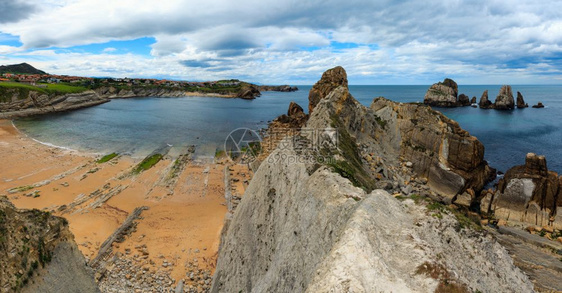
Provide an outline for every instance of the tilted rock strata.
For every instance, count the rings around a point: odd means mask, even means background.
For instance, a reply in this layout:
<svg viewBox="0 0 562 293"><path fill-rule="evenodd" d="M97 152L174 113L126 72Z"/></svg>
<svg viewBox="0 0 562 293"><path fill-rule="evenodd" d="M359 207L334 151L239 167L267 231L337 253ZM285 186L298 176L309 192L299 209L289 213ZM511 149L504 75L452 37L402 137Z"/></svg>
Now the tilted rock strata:
<svg viewBox="0 0 562 293"><path fill-rule="evenodd" d="M50 96L46 94L41 94L34 91L30 91L27 97L22 99L16 94L14 94L9 102L0 103L0 119L4 119L18 117L22 117L47 113L67 111L101 104L110 101L107 99L102 97L93 91L86 91L81 93L69 94L58 96Z"/></svg>
<svg viewBox="0 0 562 293"><path fill-rule="evenodd" d="M78 249L66 221L62 218L52 216L48 213L37 210L18 210L4 197L0 197L0 292L99 292L94 280L92 271L86 266L84 258Z"/></svg>
<svg viewBox="0 0 562 293"><path fill-rule="evenodd" d="M438 263L447 270L454 271L455 278L447 281L459 284L473 291L532 291L532 286L523 274L515 267L504 249L491 238L469 237L470 232L458 230L457 221L447 214L440 219L429 216L422 206L416 206L412 201L401 203L384 191L375 190L370 193L351 185L349 181L324 167L315 170L311 165L279 160L265 160L254 176L221 241L218 263L213 282L212 292L384 292L392 291L409 292L433 292L440 282L416 271L427 263ZM269 158L294 157L300 154L288 140L286 147L275 151Z"/></svg>
<svg viewBox="0 0 562 293"><path fill-rule="evenodd" d="M381 291L432 292L444 281L431 278L418 270L429 263L455 273L449 282L471 291L532 291L532 286L525 276L515 267L504 249L492 239L484 237L469 237L470 230L459 230L457 221L447 214L438 219L427 214L426 209L410 200L401 203L384 191L377 189L371 191L370 180L375 181L362 159L364 153L376 153L388 164L398 164L402 155L412 158L421 158L408 165L423 171L434 166L435 162L428 159L426 163L417 163L428 154L418 155L419 147L408 145L407 140L417 139L446 154L433 154L446 175L463 182L454 187L463 190L467 186L477 186L474 174L467 180L455 171L486 167L482 160L483 150L476 140L443 116L425 106L401 104L378 98L369 109L361 105L350 95L346 85L335 87L320 100L312 99L309 108L313 110L297 140L288 138L261 163L232 219L226 222L220 247L217 267L213 281L212 292L377 292ZM306 142L315 137L303 129L316 130L323 129L334 148L301 148L300 140ZM307 160L294 159L329 155L330 167ZM428 134L422 129L436 122L438 126L430 128L436 138L427 140L420 137Z"/></svg>
<svg viewBox="0 0 562 293"><path fill-rule="evenodd" d="M562 179L556 172L548 171L545 157L529 153L526 157L525 165L516 166L508 170L498 185L498 189L491 203L490 210L494 213L496 218L518 222L522 222L539 226L552 226L556 229L562 229Z"/></svg>

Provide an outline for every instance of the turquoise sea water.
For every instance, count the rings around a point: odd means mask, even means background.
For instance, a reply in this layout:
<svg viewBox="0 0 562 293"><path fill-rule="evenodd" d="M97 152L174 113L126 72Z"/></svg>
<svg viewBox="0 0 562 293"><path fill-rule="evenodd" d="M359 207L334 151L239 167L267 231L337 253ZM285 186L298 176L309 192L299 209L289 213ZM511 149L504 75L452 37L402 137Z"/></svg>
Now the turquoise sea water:
<svg viewBox="0 0 562 293"><path fill-rule="evenodd" d="M196 97L174 98L144 98L118 99L95 107L64 113L21 119L14 122L18 129L41 142L94 153L107 153L116 151L141 157L166 144L174 145L173 149L190 144L198 145L197 155L212 156L216 149L221 149L228 134L233 130L240 127L259 129L267 126L267 122L286 112L289 103L294 100L307 110L309 86L299 86L299 91L290 93L264 92L262 96L254 100L228 99ZM521 91L530 106L540 101L547 106L543 109L516 109L512 111L483 110L469 107L446 109L438 109L458 123L485 144L486 158L492 166L504 172L513 165L522 164L528 151L546 155L549 169L562 172L562 152L560 147L562 142L562 86L540 86L522 85L512 87L514 92ZM375 97L381 96L400 102L421 102L429 86L402 86L350 86L351 94L363 104L368 106ZM483 91L488 89L490 100L494 100L501 86L460 85L459 92L479 98Z"/></svg>

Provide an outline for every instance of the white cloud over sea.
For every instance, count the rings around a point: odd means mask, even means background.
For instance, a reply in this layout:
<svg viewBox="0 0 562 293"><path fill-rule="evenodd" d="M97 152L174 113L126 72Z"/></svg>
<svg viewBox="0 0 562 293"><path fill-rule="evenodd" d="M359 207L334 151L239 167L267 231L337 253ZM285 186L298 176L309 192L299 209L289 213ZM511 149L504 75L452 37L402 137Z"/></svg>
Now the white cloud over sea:
<svg viewBox="0 0 562 293"><path fill-rule="evenodd" d="M313 83L325 69L338 65L346 67L351 84L429 84L448 76L462 83L558 83L562 76L562 1L455 0L445 1L329 1L279 1L119 0L9 0L0 3L0 64L27 62L51 73L93 76L152 77L198 80L226 78L239 78L253 82L305 84Z"/></svg>

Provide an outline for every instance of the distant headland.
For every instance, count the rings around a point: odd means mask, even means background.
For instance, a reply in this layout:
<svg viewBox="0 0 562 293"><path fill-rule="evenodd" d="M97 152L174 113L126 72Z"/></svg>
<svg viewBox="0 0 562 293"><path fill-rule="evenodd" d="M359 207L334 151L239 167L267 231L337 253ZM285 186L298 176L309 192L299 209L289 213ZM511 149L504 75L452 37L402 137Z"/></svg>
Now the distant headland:
<svg viewBox="0 0 562 293"><path fill-rule="evenodd" d="M0 118L9 118L36 115L46 113L65 111L97 105L116 98L147 97L175 97L196 96L230 98L253 99L260 96L262 91L295 91L299 89L288 85L274 86L260 86L236 79L201 82L143 78L113 78L109 77L99 78L49 74L26 63L0 66Z"/></svg>

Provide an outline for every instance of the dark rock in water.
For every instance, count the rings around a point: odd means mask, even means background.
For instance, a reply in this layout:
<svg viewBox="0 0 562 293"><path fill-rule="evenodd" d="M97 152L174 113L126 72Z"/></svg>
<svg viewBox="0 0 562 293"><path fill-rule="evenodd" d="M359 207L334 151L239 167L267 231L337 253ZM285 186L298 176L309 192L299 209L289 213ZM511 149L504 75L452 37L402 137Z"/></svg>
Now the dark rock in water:
<svg viewBox="0 0 562 293"><path fill-rule="evenodd" d="M458 104L461 106L470 106L471 104L471 103L468 96L464 94L460 94L458 98Z"/></svg>
<svg viewBox="0 0 562 293"><path fill-rule="evenodd" d="M248 85L243 87L242 87L236 96L237 98L248 99L254 99L257 97L261 96L261 94L256 85Z"/></svg>
<svg viewBox="0 0 562 293"><path fill-rule="evenodd" d="M291 117L295 117L299 116L304 115L304 112L302 107L296 103L295 102L291 102L288 110L287 115Z"/></svg>
<svg viewBox="0 0 562 293"><path fill-rule="evenodd" d="M471 100L470 101L471 104L476 104L477 103L477 99L476 96L473 96Z"/></svg>
<svg viewBox="0 0 562 293"><path fill-rule="evenodd" d="M525 102L523 97L521 93L518 90L517 95L517 108L526 108L530 106L526 103Z"/></svg>
<svg viewBox="0 0 562 293"><path fill-rule="evenodd" d="M284 114L275 119L269 126L270 129L277 128L285 129L290 128L298 128L302 127L307 120L308 119L308 115L304 113L303 108L295 102L291 102L286 115Z"/></svg>
<svg viewBox="0 0 562 293"><path fill-rule="evenodd" d="M507 85L504 85L500 90L499 94L496 98L494 105L494 108L500 110L510 110L514 109L515 105L515 103L512 91L511 86Z"/></svg>
<svg viewBox="0 0 562 293"><path fill-rule="evenodd" d="M275 86L269 86L265 85L263 86L259 86L259 90L262 91L272 91L287 92L291 92L298 91L298 87L294 86L285 85Z"/></svg>
<svg viewBox="0 0 562 293"><path fill-rule="evenodd" d="M455 81L451 79L446 78L443 82L439 82L431 86L426 93L424 97L424 104L432 106L441 107L456 107L460 105L457 99L458 91L458 87Z"/></svg>
<svg viewBox="0 0 562 293"><path fill-rule="evenodd" d="M493 108L493 103L489 100L488 95L488 90L485 90L482 95L479 103L479 107L482 109L489 109Z"/></svg>
<svg viewBox="0 0 562 293"><path fill-rule="evenodd" d="M532 106L532 108L544 108L544 104L543 106L542 102L538 102L538 104Z"/></svg>
<svg viewBox="0 0 562 293"><path fill-rule="evenodd" d="M314 107L331 92L339 86L343 86L347 87L348 83L346 71L340 66L338 66L323 73L322 77L312 88L309 93L309 114L312 114Z"/></svg>
<svg viewBox="0 0 562 293"><path fill-rule="evenodd" d="M491 210L493 210L496 218L526 223L539 226L544 226L549 225L556 229L562 229L562 196L561 183L562 179L556 172L548 171L547 164L545 157L530 153L526 155L525 165L516 166L508 170L503 178L498 182L498 190L492 203Z"/></svg>

